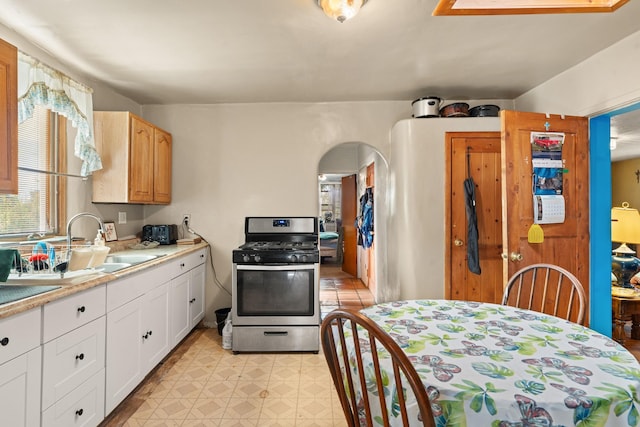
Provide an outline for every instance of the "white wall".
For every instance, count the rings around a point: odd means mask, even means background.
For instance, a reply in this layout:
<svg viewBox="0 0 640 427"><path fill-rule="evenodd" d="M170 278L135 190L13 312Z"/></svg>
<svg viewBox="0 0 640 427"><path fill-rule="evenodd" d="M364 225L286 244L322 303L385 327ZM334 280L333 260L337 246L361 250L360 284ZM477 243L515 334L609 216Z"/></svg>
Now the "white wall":
<svg viewBox="0 0 640 427"><path fill-rule="evenodd" d="M544 83L515 99L515 108L522 111L543 112L583 116L592 116L602 112L640 101L640 80L637 75L640 68L640 32L637 32Z"/></svg>
<svg viewBox="0 0 640 427"><path fill-rule="evenodd" d="M445 149L444 138L447 131L500 131L500 118L426 118L402 120L393 127L391 138L391 153L389 157L389 219L387 235L388 280L391 284L400 286L388 288L396 291L387 295L387 300L428 298L444 299L445 241Z"/></svg>
<svg viewBox="0 0 640 427"><path fill-rule="evenodd" d="M192 227L211 243L214 263L218 279L227 289L231 289L231 252L244 241L243 221L245 216L276 215L314 216L318 213L317 175L320 159L332 148L344 142L366 143L384 154L389 152L389 130L399 120L410 117L410 101L302 104L287 103L271 104L194 105L144 106L143 112L146 119L171 132L173 137L173 200L170 206L149 206L145 208L145 219L151 223L179 223L184 212L192 214ZM212 322L214 309L230 306L230 296L214 284L210 270L208 274L206 313L208 323Z"/></svg>

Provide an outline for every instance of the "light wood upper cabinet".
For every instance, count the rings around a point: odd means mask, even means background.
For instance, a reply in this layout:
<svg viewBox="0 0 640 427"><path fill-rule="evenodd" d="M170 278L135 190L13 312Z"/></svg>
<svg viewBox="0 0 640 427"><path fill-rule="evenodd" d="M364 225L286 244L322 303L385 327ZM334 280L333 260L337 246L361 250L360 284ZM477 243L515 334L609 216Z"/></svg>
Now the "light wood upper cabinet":
<svg viewBox="0 0 640 427"><path fill-rule="evenodd" d="M18 131L17 108L17 49L12 45L0 39L0 193L18 194Z"/></svg>
<svg viewBox="0 0 640 427"><path fill-rule="evenodd" d="M93 202L100 203L170 204L171 200L171 159L172 141L171 134L129 112L94 112L94 126L96 147L102 158L103 169L93 173Z"/></svg>

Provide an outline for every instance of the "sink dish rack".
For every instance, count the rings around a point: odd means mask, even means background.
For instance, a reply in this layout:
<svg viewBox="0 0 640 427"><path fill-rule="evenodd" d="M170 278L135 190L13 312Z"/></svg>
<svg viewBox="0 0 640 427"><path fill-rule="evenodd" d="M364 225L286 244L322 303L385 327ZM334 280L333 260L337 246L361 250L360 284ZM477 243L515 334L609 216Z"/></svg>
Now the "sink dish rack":
<svg viewBox="0 0 640 427"><path fill-rule="evenodd" d="M15 274L19 277L24 274L34 275L43 274L59 274L60 278L64 278L64 274L70 271L80 270L97 267L103 263L110 249L108 246L98 246L88 245L83 242L82 244L73 244L68 249L66 244L49 243L41 241L27 244L21 243L14 247L21 258L19 260L15 255L10 272Z"/></svg>

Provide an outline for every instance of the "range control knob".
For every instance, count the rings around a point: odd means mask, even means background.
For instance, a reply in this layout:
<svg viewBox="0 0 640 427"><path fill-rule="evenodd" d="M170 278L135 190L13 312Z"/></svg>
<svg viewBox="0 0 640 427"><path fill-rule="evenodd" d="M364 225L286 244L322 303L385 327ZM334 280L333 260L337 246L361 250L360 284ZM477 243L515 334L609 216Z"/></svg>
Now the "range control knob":
<svg viewBox="0 0 640 427"><path fill-rule="evenodd" d="M290 258L289 256L291 262L296 262L298 258L297 255L293 254L291 256L290 254Z"/></svg>
<svg viewBox="0 0 640 427"><path fill-rule="evenodd" d="M307 255L302 255L301 257L301 261L304 262L306 262L308 258Z"/></svg>
<svg viewBox="0 0 640 427"><path fill-rule="evenodd" d="M244 256L243 254L242 260L243 258L243 262L249 262L250 260L250 256L246 254Z"/></svg>
<svg viewBox="0 0 640 427"><path fill-rule="evenodd" d="M261 256L259 255L255 255L254 260L256 262L260 262L261 260Z"/></svg>

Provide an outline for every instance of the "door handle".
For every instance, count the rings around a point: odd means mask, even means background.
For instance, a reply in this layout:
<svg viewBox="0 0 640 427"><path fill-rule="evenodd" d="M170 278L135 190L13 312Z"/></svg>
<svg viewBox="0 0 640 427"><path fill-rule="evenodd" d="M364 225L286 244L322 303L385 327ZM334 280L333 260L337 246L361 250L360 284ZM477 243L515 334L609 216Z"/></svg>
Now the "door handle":
<svg viewBox="0 0 640 427"><path fill-rule="evenodd" d="M509 256L509 260L511 260L513 262L522 261L523 257L524 258L521 253L515 252L511 252L511 253Z"/></svg>
<svg viewBox="0 0 640 427"><path fill-rule="evenodd" d="M501 253L502 259L508 259L513 262L523 261L523 257L522 254L515 252L510 252L512 253L508 255L505 253Z"/></svg>
<svg viewBox="0 0 640 427"><path fill-rule="evenodd" d="M463 246L464 242L460 239L455 239L454 241L454 245L460 247L458 246Z"/></svg>

